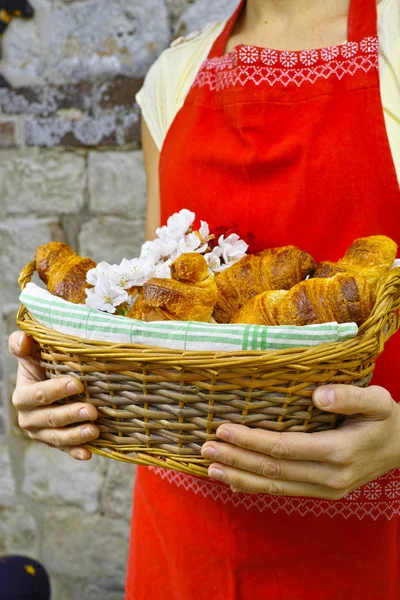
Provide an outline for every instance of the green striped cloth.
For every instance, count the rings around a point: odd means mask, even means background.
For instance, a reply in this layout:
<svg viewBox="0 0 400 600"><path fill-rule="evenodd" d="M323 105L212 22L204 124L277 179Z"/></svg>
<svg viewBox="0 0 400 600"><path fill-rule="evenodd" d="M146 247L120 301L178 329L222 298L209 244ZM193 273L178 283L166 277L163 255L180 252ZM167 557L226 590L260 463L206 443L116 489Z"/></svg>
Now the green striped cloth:
<svg viewBox="0 0 400 600"><path fill-rule="evenodd" d="M174 349L196 351L206 350L227 351L281 349L299 346L312 346L327 342L333 342L357 336L358 329L355 323L338 324L332 323L300 327L294 326L271 327L254 325L221 324L175 321L146 323L120 316L110 315L82 305L75 305L53 295L33 283L29 283L20 295L20 300L40 323L59 332L89 340L97 340L121 344L125 343L151 345Z"/></svg>

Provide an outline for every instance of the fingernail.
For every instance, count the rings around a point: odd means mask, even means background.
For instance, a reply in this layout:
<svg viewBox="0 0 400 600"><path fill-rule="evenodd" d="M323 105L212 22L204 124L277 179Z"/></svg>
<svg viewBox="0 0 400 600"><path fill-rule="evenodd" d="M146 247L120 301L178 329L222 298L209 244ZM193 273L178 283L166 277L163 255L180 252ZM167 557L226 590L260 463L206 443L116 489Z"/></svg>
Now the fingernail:
<svg viewBox="0 0 400 600"><path fill-rule="evenodd" d="M79 412L79 414L81 418L86 420L90 420L90 415L87 409L86 408L82 408Z"/></svg>
<svg viewBox="0 0 400 600"><path fill-rule="evenodd" d="M217 431L217 436L227 442L232 442L232 437L231 433L227 430L223 428L219 428Z"/></svg>
<svg viewBox="0 0 400 600"><path fill-rule="evenodd" d="M22 332L20 332L18 336L17 341L16 340L18 350L20 350L22 345L22 341L24 336L24 333Z"/></svg>
<svg viewBox="0 0 400 600"><path fill-rule="evenodd" d="M67 385L67 389L68 393L72 394L76 394L80 392L80 387L76 382L70 381Z"/></svg>
<svg viewBox="0 0 400 600"><path fill-rule="evenodd" d="M84 453L81 451L77 451L76 455L79 461L80 460L84 460Z"/></svg>
<svg viewBox="0 0 400 600"><path fill-rule="evenodd" d="M217 453L215 448L211 446L206 446L201 449L201 452L202 454L205 458L213 460L216 457Z"/></svg>
<svg viewBox="0 0 400 600"><path fill-rule="evenodd" d="M82 432L82 436L84 439L93 438L93 432L91 428L87 427L85 427Z"/></svg>
<svg viewBox="0 0 400 600"><path fill-rule="evenodd" d="M322 386L324 387L318 388L314 394L314 398L317 403L322 407L326 408L332 406L334 402L335 398L335 394L333 389L328 387Z"/></svg>
<svg viewBox="0 0 400 600"><path fill-rule="evenodd" d="M209 476L214 479L221 481L223 481L225 476L224 472L220 469L215 467L210 467L208 471Z"/></svg>

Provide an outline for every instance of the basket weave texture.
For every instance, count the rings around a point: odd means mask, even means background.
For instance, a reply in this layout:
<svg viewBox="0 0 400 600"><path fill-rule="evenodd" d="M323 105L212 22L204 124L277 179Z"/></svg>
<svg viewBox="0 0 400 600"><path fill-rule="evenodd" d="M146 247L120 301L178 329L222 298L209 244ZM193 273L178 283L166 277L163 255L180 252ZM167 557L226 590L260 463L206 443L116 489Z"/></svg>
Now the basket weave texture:
<svg viewBox="0 0 400 600"><path fill-rule="evenodd" d="M68 375L79 378L85 386L85 392L71 400L89 402L96 406L100 416L96 423L100 430L100 438L88 445L92 451L121 461L165 467L192 474L206 476L208 462L200 454L201 446L208 440L216 439L216 430L224 421L272 431L317 432L335 427L341 420L340 416L321 411L314 406L311 396L315 387L328 383L352 384L364 387L370 383L376 358L380 355L387 340L400 326L400 267L392 270L379 283L376 303L369 319L360 329L357 338L311 347L265 351L245 351L228 353L179 351L133 344L122 345L81 339L60 333L42 325L21 305L17 318L18 327L34 338L40 347L42 363L49 378ZM18 281L22 290L35 272L35 262L31 262L22 271Z"/></svg>

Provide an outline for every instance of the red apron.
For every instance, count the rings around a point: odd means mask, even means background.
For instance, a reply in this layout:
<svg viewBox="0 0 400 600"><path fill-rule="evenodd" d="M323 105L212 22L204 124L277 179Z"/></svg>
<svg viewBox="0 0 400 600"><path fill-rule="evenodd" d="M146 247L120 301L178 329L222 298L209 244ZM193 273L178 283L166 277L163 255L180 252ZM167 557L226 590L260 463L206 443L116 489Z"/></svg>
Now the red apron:
<svg viewBox="0 0 400 600"><path fill-rule="evenodd" d="M289 52L251 46L239 46L224 56L227 39L244 5L243 1L212 48L169 131L161 153L160 170L162 221L183 207L193 210L217 232L237 231L250 243L251 251L293 243L312 254L316 260L338 260L356 237L384 233L400 243L400 191L386 131L380 94L376 0L351 0L347 44L316 50ZM180 600L223 600L308 599L399 600L400 592L400 470L396 470L335 502L305 498L279 498L266 495L234 494L222 483L159 469L139 468L136 482L127 591L129 599ZM400 381L395 374L400 355L400 334L391 340L377 364L374 383L387 387L395 399L400 399Z"/></svg>

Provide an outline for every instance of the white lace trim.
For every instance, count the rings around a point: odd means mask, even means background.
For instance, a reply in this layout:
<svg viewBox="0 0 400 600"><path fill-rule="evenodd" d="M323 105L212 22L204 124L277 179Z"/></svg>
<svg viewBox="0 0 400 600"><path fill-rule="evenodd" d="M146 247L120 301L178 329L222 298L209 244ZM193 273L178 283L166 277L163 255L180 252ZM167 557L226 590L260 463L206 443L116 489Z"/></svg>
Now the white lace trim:
<svg viewBox="0 0 400 600"><path fill-rule="evenodd" d="M341 500L335 502L310 498L284 497L279 497L262 494L233 493L228 486L211 480L157 467L149 467L154 473L170 483L196 494L201 494L204 498L208 497L215 501L225 504L229 503L236 507L242 507L248 510L257 509L260 513L269 510L275 514L282 511L288 514L296 514L303 516L311 514L316 517L326 515L332 518L339 517L345 518L356 517L360 520L367 517L377 520L381 516L389 520L396 516L400 516L400 470L395 470L378 479L347 495Z"/></svg>
<svg viewBox="0 0 400 600"><path fill-rule="evenodd" d="M341 79L346 75L354 75L359 71L367 72L373 69L378 69L379 62L377 37L368 37L358 42L351 41L339 46L334 46L318 50L307 50L299 52L279 51L251 46L239 46L227 55L207 59L203 64L194 82L193 87L207 87L216 91L239 86L244 86L249 83L259 85L264 82L271 86L280 84L286 87L290 84L295 84L298 88L306 82L313 84L319 80L334 77Z"/></svg>

